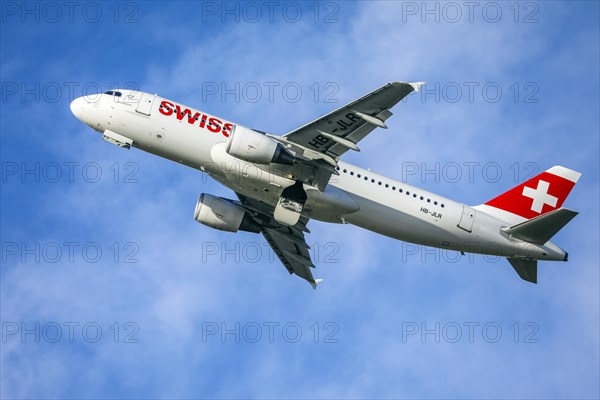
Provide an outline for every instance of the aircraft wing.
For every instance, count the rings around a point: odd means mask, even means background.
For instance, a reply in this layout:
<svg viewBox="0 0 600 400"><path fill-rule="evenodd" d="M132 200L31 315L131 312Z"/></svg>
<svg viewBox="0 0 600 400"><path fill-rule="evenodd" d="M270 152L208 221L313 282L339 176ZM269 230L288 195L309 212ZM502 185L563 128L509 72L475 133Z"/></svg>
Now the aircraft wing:
<svg viewBox="0 0 600 400"><path fill-rule="evenodd" d="M350 149L358 151L357 143L365 137L377 127L386 128L385 121L393 114L388 110L413 91L418 91L423 82L410 83L402 82L392 82L338 109L283 136L284 140L300 145L318 153L323 153L337 161L341 155Z"/></svg>
<svg viewBox="0 0 600 400"><path fill-rule="evenodd" d="M258 201L236 193L241 202L241 205L249 211L253 217L262 227L261 232L273 250L290 274L294 274L306 280L315 288L322 279L314 279L311 269L315 267L310 257L309 249L304 236L304 232L310 233L306 226L309 220L307 217L301 217L298 223L293 226L285 226L275 221L273 217L273 207Z"/></svg>
<svg viewBox="0 0 600 400"><path fill-rule="evenodd" d="M315 288L322 279L314 279L310 269L315 267L310 258L310 255L308 251L309 247L306 243L303 233L291 227L282 227L280 228L266 228L261 231L263 235L273 250L290 274L295 274L306 280Z"/></svg>

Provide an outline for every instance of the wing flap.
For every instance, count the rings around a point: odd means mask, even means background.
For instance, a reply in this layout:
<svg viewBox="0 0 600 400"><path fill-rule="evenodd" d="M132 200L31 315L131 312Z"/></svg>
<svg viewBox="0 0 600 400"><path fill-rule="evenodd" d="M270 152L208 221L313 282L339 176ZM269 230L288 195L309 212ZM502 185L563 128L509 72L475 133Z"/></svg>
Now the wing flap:
<svg viewBox="0 0 600 400"><path fill-rule="evenodd" d="M299 246L298 239L294 234L285 233L281 234L278 229L266 228L261 232L273 250L290 274L294 274L304 279L310 283L314 289L318 283L314 278L311 270L314 266L311 260L308 250L308 246L305 241Z"/></svg>

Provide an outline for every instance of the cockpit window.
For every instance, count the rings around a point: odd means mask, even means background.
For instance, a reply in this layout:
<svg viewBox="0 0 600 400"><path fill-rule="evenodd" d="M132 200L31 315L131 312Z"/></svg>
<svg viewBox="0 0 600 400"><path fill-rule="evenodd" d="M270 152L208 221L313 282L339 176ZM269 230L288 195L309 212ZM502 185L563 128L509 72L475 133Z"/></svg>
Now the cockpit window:
<svg viewBox="0 0 600 400"><path fill-rule="evenodd" d="M113 95L111 96L121 97L122 95L122 93L118 91L106 91L108 92L104 92L104 94Z"/></svg>

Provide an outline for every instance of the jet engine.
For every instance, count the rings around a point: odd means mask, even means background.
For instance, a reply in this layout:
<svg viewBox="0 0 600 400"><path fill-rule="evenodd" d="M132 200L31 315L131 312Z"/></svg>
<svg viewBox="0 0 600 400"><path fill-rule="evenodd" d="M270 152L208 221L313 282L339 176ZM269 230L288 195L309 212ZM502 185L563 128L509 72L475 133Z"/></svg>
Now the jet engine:
<svg viewBox="0 0 600 400"><path fill-rule="evenodd" d="M226 199L203 193L199 198L195 208L194 217L196 221L215 229L231 232L236 232L239 230L258 233L261 229L260 225L252 219L244 208Z"/></svg>
<svg viewBox="0 0 600 400"><path fill-rule="evenodd" d="M294 156L278 142L265 134L237 125L232 128L225 151L232 156L249 162L261 164L269 164L274 163L290 165L294 165Z"/></svg>

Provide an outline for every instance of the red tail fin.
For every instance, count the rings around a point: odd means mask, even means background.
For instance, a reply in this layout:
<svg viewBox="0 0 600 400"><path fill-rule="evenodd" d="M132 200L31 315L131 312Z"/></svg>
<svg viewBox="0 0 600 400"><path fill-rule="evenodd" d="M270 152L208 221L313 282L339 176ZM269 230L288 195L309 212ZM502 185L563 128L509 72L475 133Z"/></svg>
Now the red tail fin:
<svg viewBox="0 0 600 400"><path fill-rule="evenodd" d="M493 199L487 202L483 205L482 210L506 219L512 219L511 223L516 219L530 219L554 210L560 208L575 185L581 175L580 173L561 166L555 166L536 176ZM511 214L513 214L513 218L506 218ZM502 211L496 213L494 209Z"/></svg>

